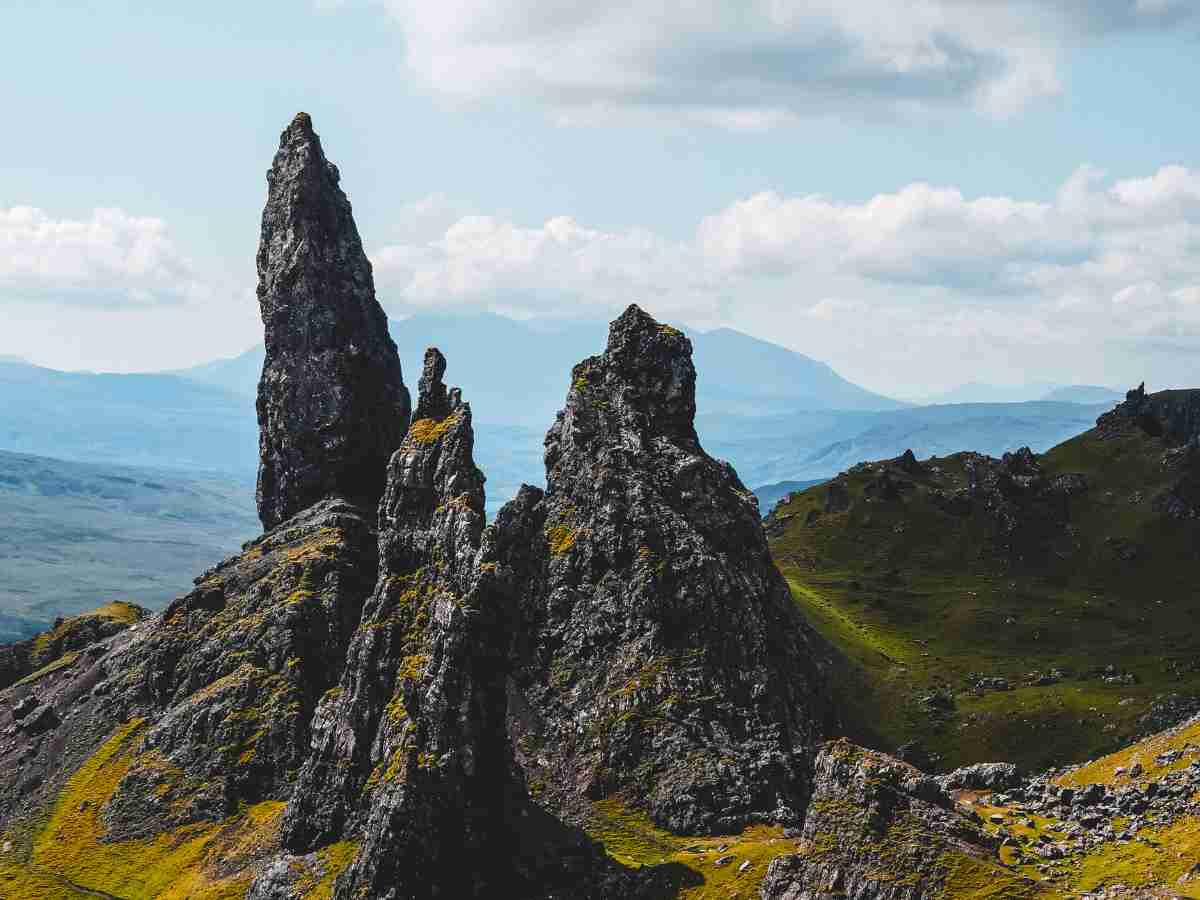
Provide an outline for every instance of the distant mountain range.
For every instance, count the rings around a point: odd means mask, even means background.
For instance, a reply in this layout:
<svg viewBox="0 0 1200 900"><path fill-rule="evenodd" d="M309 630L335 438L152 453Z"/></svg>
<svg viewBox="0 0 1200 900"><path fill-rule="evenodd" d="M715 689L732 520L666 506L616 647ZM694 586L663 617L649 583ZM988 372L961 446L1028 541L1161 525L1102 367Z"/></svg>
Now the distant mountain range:
<svg viewBox="0 0 1200 900"><path fill-rule="evenodd" d="M12 610L74 611L118 595L153 607L256 530L252 493L259 449L254 400L262 359L261 347L235 357L184 370L152 374L65 373L12 359L0 360L0 451L0 474L20 482L0 482L0 513L10 521L8 544L0 544L0 628ZM820 481L862 460L894 457L910 446L920 457L970 449L996 454L1027 444L1041 451L1089 428L1106 405L1104 388L1058 388L1055 402L951 404L915 407L869 392L802 354L726 329L692 335L698 376L698 432L708 452L732 462L745 484L757 490L764 514L798 482ZM486 474L489 515L514 494L522 482L543 484L542 441L567 392L572 365L605 346L602 325L524 323L492 315L456 317L425 315L393 323L408 383L414 388L424 347L436 344L448 357L447 382L462 386L476 417L476 459ZM94 488L128 478L166 489L138 488L136 496L115 497ZM63 490L33 487L28 472L40 465ZM87 561L88 583L73 581L48 565L82 568ZM129 537L164 529L161 543ZM181 535L169 529L190 521L200 530ZM17 456L25 453L24 475L12 475ZM118 468L130 466L159 474L132 476ZM73 540L91 528L108 536Z"/></svg>
<svg viewBox="0 0 1200 900"><path fill-rule="evenodd" d="M911 446L917 453L942 454L965 448L996 454L1025 444L1041 450L1089 427L1104 405L1119 397L1105 388L1082 386L1052 389L1053 401L910 406L853 385L822 362L727 328L692 335L698 378L698 430L708 450L733 462L746 484L754 486L825 478L862 459L890 457ZM65 373L16 361L0 361L0 449L60 459L253 475L258 460L257 427L253 406L263 355L261 346L235 357L184 370L152 374ZM494 315L449 316L428 314L392 323L409 384L414 386L425 347L436 344L448 357L447 382L461 386L476 415L479 460L488 476L489 509L495 510L523 481L542 482L541 441L563 401L573 365L604 345L604 327L599 324L520 322Z"/></svg>
<svg viewBox="0 0 1200 900"><path fill-rule="evenodd" d="M0 449L79 461L246 473L254 471L257 464L257 427L251 402L222 388L166 374L114 374L68 373L11 361L0 361Z"/></svg>
<svg viewBox="0 0 1200 900"><path fill-rule="evenodd" d="M1048 401L1111 405L1124 400L1125 392L1101 386L1087 385L1070 385L1055 389L1046 394L1042 399Z"/></svg>
<svg viewBox="0 0 1200 900"><path fill-rule="evenodd" d="M921 398L920 405L935 405L977 403L1015 403L1041 400L1055 402L1066 402L1092 404L1120 402L1124 397L1124 392L1096 385L1061 385L1048 382L1037 381L1022 385L997 385L978 382L969 382L946 392Z"/></svg>
<svg viewBox="0 0 1200 900"><path fill-rule="evenodd" d="M603 349L608 328L604 323L528 323L490 314L451 316L426 314L391 322L391 331L399 350L407 382L414 388L426 347L437 346L448 359L447 381L461 387L477 422L518 425L545 431L562 405L574 364ZM698 375L697 402L701 411L750 415L775 413L782 409L833 410L891 410L910 405L871 392L844 379L825 363L728 328L705 332L690 332ZM261 345L238 356L166 374L254 398L265 352Z"/></svg>

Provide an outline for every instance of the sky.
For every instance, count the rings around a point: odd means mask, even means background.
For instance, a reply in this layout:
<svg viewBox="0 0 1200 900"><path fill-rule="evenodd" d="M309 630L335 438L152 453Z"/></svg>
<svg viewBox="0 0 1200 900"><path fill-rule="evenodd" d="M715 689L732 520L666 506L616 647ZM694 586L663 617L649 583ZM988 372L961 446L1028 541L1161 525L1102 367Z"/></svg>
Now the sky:
<svg viewBox="0 0 1200 900"><path fill-rule="evenodd" d="M253 267L267 170L283 128L298 110L309 112L350 198L388 314L492 311L520 318L605 320L635 301L659 317L695 329L729 326L821 359L866 388L907 397L933 393L967 381L1200 387L1200 3L1195 0L674 0L583 4L570 0L312 0L190 4L0 2L0 111L0 352L57 368L128 372L178 368L241 352L261 339Z"/></svg>

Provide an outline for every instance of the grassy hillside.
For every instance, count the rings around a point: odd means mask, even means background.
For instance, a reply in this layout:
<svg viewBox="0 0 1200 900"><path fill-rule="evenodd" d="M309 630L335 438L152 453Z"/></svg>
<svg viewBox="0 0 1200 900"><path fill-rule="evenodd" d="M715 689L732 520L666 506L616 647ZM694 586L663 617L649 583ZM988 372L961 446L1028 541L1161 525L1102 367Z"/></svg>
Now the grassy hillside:
<svg viewBox="0 0 1200 900"><path fill-rule="evenodd" d="M928 460L917 474L906 472L900 460L857 467L836 480L846 493L829 503L829 485L813 487L780 506L770 523L773 552L801 608L843 654L837 682L850 736L890 751L915 740L940 769L990 759L1010 760L1030 769L1091 758L1110 751L1146 728L1138 722L1160 694L1200 695L1200 586L1196 579L1200 539L1197 522L1173 519L1156 510L1155 498L1183 476L1163 442L1131 427L1112 437L1092 430L1051 449L1038 460L1046 480L1070 473L1083 474L1087 488L1066 501L1066 520L1037 539L1044 552L1015 560L998 529L996 516L979 501L967 512L946 500L966 490L972 454ZM910 484L890 499L880 496L880 477L886 470L890 479ZM1031 540L1038 525L1016 539Z"/></svg>

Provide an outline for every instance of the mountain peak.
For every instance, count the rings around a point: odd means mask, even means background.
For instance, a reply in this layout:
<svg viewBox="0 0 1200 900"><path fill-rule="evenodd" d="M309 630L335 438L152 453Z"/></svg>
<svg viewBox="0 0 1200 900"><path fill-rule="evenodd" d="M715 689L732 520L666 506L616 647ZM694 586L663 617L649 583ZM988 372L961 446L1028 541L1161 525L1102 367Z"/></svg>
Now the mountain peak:
<svg viewBox="0 0 1200 900"><path fill-rule="evenodd" d="M303 134L311 137L315 137L311 118L308 113L301 111L296 114L286 130L287 133Z"/></svg>
<svg viewBox="0 0 1200 900"><path fill-rule="evenodd" d="M558 476L557 459L583 451L599 436L602 443L636 441L644 445L655 435L666 435L690 449L699 449L694 427L696 374L692 361L692 343L677 329L660 323L633 304L611 324L605 353L587 358L574 367L566 405L546 441L547 475L552 484Z"/></svg>

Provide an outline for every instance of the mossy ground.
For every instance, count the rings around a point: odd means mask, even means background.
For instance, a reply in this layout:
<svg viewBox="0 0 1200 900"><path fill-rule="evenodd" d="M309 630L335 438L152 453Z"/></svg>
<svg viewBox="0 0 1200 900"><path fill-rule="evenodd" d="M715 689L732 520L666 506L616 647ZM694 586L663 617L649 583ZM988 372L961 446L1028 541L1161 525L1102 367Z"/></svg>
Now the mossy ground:
<svg viewBox="0 0 1200 900"><path fill-rule="evenodd" d="M1055 779L1059 784L1076 787L1096 783L1118 786L1141 780L1155 780L1170 772L1186 767L1196 760L1196 755L1181 755L1176 761L1159 763L1158 758L1171 752L1200 749L1200 721L1187 723L1155 735L1074 769ZM1142 767L1142 773L1136 778L1130 773L1136 763Z"/></svg>
<svg viewBox="0 0 1200 900"><path fill-rule="evenodd" d="M137 759L144 721L135 719L120 727L71 777L46 819L25 844L26 850L0 863L0 886L4 900L88 896L97 892L125 898L144 898L225 900L244 896L252 877L251 864L274 849L283 803L266 802L251 806L225 821L198 823L145 840L108 841L101 812Z"/></svg>
<svg viewBox="0 0 1200 900"><path fill-rule="evenodd" d="M409 439L417 444L426 445L432 444L450 430L459 420L460 416L456 413L447 416L440 420L429 418L417 420L410 425L408 432Z"/></svg>
<svg viewBox="0 0 1200 900"><path fill-rule="evenodd" d="M295 892L306 900L330 900L337 877L353 862L360 846L355 842L339 842L330 845L306 857L299 858L293 862L295 877L292 885Z"/></svg>
<svg viewBox="0 0 1200 900"><path fill-rule="evenodd" d="M1082 893L1120 886L1158 892L1145 895L1200 898L1200 878L1188 879L1200 857L1200 819L1189 816L1163 827L1143 828L1134 840L1109 842L1085 852L1067 850L1062 857L1048 864L1030 854L1023 854L1018 848L1031 848L1042 842L1061 842L1069 838L1062 823L1017 807L991 806L985 797L972 804L994 833L1002 831L1011 837L1010 845L1000 849L999 858L1014 876L1026 878L1038 885L1038 896L1055 900L1078 897ZM963 896L948 885L947 897ZM993 823L989 820L996 815L1004 817L1002 823ZM1114 823L1123 828L1128 821L1119 817Z"/></svg>
<svg viewBox="0 0 1200 900"><path fill-rule="evenodd" d="M811 842L787 838L781 827L753 826L736 835L708 837L679 836L655 827L644 813L612 799L593 803L594 815L586 830L616 862L635 869L650 869L661 900L745 900L757 899L770 863L777 858L798 853L815 856L840 853L845 834L830 835L828 842L819 835ZM1018 874L1001 868L998 860L979 859L946 847L936 874L942 886L939 896L954 900L1014 900L1041 896L1038 890ZM919 885L923 876L905 867L910 848L925 849L928 836L914 823L901 823L871 847L879 864L874 874L882 884ZM859 811L846 810L852 819ZM855 829L855 840L863 838Z"/></svg>
<svg viewBox="0 0 1200 900"><path fill-rule="evenodd" d="M981 815L987 830L1008 840L998 856L1013 874L1037 882L1041 897L1065 900L1089 892L1120 887L1138 892L1136 896L1200 898L1200 873L1195 869L1200 858L1200 818L1186 814L1167 824L1141 828L1132 840L1112 840L1085 851L1074 850L1067 824L1017 806L995 806L987 793L960 792L959 803ZM1097 783L1120 787L1134 783L1146 785L1194 761L1200 741L1200 724L1186 724L1133 744L1118 752L1066 772L1055 780L1061 785L1077 787ZM1031 849L1043 843L1055 843L1064 851L1059 859L1043 860ZM1179 761L1159 763L1156 758L1170 750L1189 751ZM1109 824L1118 832L1130 826L1129 818L1117 815ZM1129 767L1136 761L1144 767L1137 777L1130 776Z"/></svg>
<svg viewBox="0 0 1200 900"><path fill-rule="evenodd" d="M994 759L1007 759L1031 770L1093 758L1127 743L1154 697L1169 692L1200 694L1200 611L1195 528L1155 513L1151 500L1175 477L1162 466L1163 445L1139 432L1104 441L1090 431L1053 449L1039 460L1048 476L1079 471L1089 479L1089 491L1071 500L1071 531L1040 568L1013 567L996 551L989 519L979 510L960 518L939 510L929 490L953 491L967 483L963 456L937 459L939 473L917 478L918 488L893 501L867 500L862 491L876 473L857 470L845 479L853 502L848 513L824 513L825 486L814 487L785 501L783 512L793 514L783 534L772 539L772 552L804 613L841 653L835 683L840 708L848 711L847 732L854 739L889 751L913 739L937 757L940 769ZM1005 677L1017 689L978 694L967 691L969 674ZM1136 676L1136 685L1106 684L1090 673L1109 663ZM1026 674L1058 668L1069 676L1057 684L1022 687ZM1119 560L1108 538L1129 540L1144 548L1143 560ZM954 698L951 709L938 696Z"/></svg>
<svg viewBox="0 0 1200 900"><path fill-rule="evenodd" d="M590 836L603 844L607 853L616 861L631 868L655 867L656 883L662 886L662 900L746 900L759 897L759 889L771 860L797 851L797 841L785 838L781 827L754 826L736 835L716 837L681 837L657 828L643 812L631 808L617 800L611 799L593 804L595 814L587 829ZM717 861L725 857L734 858L718 866Z"/></svg>

